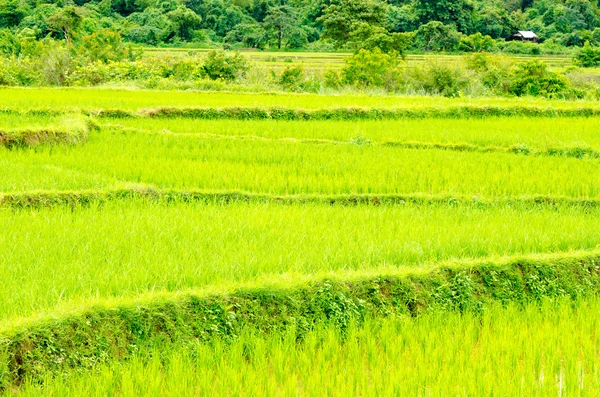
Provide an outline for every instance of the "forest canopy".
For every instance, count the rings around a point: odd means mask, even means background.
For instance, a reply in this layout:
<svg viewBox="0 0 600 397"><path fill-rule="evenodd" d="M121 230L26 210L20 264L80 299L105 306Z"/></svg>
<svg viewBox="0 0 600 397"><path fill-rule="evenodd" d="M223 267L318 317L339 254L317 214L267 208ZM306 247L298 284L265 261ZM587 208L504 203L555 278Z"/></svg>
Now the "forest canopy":
<svg viewBox="0 0 600 397"><path fill-rule="evenodd" d="M600 11L596 0L338 0L53 0L0 0L0 45L16 38L41 39L48 37L69 41L74 38L88 36L103 29L117 32L128 42L149 45L194 43L216 47L274 49L358 49L375 46L385 51L401 51L409 46L426 51L453 50L467 50L472 47L489 46L510 38L519 30L531 30L537 34L542 42L558 46L582 46L587 42L595 45L600 43Z"/></svg>

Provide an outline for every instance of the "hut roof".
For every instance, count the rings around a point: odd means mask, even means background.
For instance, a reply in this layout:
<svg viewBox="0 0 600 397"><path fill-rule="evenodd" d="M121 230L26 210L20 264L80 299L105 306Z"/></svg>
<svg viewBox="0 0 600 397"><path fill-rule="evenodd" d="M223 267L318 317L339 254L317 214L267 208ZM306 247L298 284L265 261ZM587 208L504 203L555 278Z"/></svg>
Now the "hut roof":
<svg viewBox="0 0 600 397"><path fill-rule="evenodd" d="M518 31L518 33L514 35L517 36L527 39L537 39L538 37L534 32L530 31Z"/></svg>

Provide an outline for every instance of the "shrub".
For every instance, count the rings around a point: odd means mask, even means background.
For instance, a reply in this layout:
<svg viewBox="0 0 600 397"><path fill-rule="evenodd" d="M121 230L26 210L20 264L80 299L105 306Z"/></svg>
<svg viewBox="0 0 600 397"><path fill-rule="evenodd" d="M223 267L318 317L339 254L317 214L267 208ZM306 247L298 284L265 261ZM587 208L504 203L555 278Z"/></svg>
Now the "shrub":
<svg viewBox="0 0 600 397"><path fill-rule="evenodd" d="M99 61L105 63L112 61L135 60L141 55L141 51L133 48L131 45L126 45L123 41L121 35L117 32L105 29L103 29L82 38L77 42L76 48L77 52L88 61L94 62Z"/></svg>
<svg viewBox="0 0 600 397"><path fill-rule="evenodd" d="M230 56L223 51L212 51L208 53L203 65L203 70L210 79L215 80L219 80L232 81L244 74L245 74L248 69L248 65L246 59L241 54L236 52L234 55Z"/></svg>
<svg viewBox="0 0 600 397"><path fill-rule="evenodd" d="M535 96L555 96L565 92L568 88L568 81L565 77L549 71L546 63L539 60L531 60L517 66L514 73L515 77L512 84L511 92L518 96L528 95Z"/></svg>
<svg viewBox="0 0 600 397"><path fill-rule="evenodd" d="M295 66L287 66L279 77L278 84L281 85L284 90L291 91L297 91L301 89L305 78L305 73L303 68L300 64Z"/></svg>
<svg viewBox="0 0 600 397"><path fill-rule="evenodd" d="M600 66L600 48L592 46L589 42L586 42L584 46L577 53L574 58L574 62L577 66L584 67L595 67Z"/></svg>
<svg viewBox="0 0 600 397"><path fill-rule="evenodd" d="M345 60L345 65L342 70L343 80L346 84L362 87L381 87L390 90L397 90L403 83L402 71L397 54L386 54L377 48L372 51L362 49L351 57Z"/></svg>
<svg viewBox="0 0 600 397"><path fill-rule="evenodd" d="M512 54L535 55L539 55L541 52L540 45L528 42L514 41L509 41L501 44L501 50L506 53Z"/></svg>
<svg viewBox="0 0 600 397"><path fill-rule="evenodd" d="M497 55L493 56L485 53L476 53L465 58L467 70L474 72L483 86L499 93L509 93L512 83L512 66L514 61L507 57Z"/></svg>
<svg viewBox="0 0 600 397"><path fill-rule="evenodd" d="M65 84L67 77L72 70L73 64L72 56L70 50L62 44L56 43L54 45L46 47L45 51L39 59L38 64L38 69L43 79L42 83L48 85L61 86Z"/></svg>
<svg viewBox="0 0 600 397"><path fill-rule="evenodd" d="M442 95L448 97L456 97L460 96L462 90L469 84L469 80L465 73L460 67L436 63L429 66L424 69L418 69L412 72L413 83L417 88L424 91L429 94L438 95Z"/></svg>
<svg viewBox="0 0 600 397"><path fill-rule="evenodd" d="M493 50L495 46L495 41L489 36L483 36L480 32L475 34L461 37L458 46L459 51L472 52L481 52L486 51L488 52Z"/></svg>
<svg viewBox="0 0 600 397"><path fill-rule="evenodd" d="M324 86L328 88L335 89L339 89L342 85L342 77L339 71L331 69L327 69L323 74L323 76Z"/></svg>

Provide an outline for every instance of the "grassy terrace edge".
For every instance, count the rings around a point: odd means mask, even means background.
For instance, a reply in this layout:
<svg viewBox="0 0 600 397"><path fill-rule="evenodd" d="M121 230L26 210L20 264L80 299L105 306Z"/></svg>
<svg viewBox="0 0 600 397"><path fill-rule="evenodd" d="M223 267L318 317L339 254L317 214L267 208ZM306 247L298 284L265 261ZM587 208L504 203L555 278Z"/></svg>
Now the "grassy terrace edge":
<svg viewBox="0 0 600 397"><path fill-rule="evenodd" d="M17 130L6 131L0 130L0 147L5 147L9 149L34 147L45 145L75 145L85 143L91 130L96 130L98 127L89 120L71 120L64 125L56 127L50 126L39 128L25 128Z"/></svg>
<svg viewBox="0 0 600 397"><path fill-rule="evenodd" d="M457 105L437 108L425 106L416 108L412 107L383 108L367 107L342 107L327 109L310 109L283 107L197 107L160 107L148 109L130 110L104 108L100 109L78 109L82 114L102 118L106 117L117 118L136 118L140 117L157 118L183 117L210 120L229 119L242 120L377 120L443 118L509 117L513 116L534 117L591 117L600 115L600 107L587 107L569 108L557 106L533 106L529 105L517 106ZM48 108L40 108L23 111L12 108L0 108L0 114L35 115L55 116L76 111L76 109L59 110Z"/></svg>
<svg viewBox="0 0 600 397"><path fill-rule="evenodd" d="M382 205L461 205L482 207L505 206L517 206L526 208L537 207L549 208L562 206L584 208L600 208L600 199L579 199L564 197L542 196L529 196L489 199L465 196L414 194L352 194L330 195L313 194L297 195L276 195L235 191L175 190L161 190L146 186L135 186L108 190L54 191L35 191L15 193L0 193L0 208L15 209L37 209L51 207L73 207L104 203L112 201L147 200L164 203L176 203L203 202L211 204L252 203L269 203L287 205L312 204L348 206L367 205L375 206Z"/></svg>
<svg viewBox="0 0 600 397"><path fill-rule="evenodd" d="M574 253L532 256L447 264L434 268L425 268L386 274L338 274L329 278L309 278L292 282L255 284L225 290L151 294L138 299L97 302L69 312L12 322L0 329L0 390L18 387L26 378L41 382L45 377L74 369L88 368L112 360L121 360L152 347L165 347L195 341L209 342L217 338L235 338L245 326L266 334L294 331L299 338L319 324L331 324L343 332L349 324L363 319L394 315L415 316L429 311L448 310L479 312L492 302L526 304L547 299L568 298L573 300L600 294L600 251Z"/></svg>

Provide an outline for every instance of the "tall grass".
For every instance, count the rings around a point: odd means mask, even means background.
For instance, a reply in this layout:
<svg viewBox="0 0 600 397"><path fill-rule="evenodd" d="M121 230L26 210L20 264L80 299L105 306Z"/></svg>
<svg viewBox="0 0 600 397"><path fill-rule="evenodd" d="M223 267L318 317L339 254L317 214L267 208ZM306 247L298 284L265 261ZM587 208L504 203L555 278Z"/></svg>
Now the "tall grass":
<svg viewBox="0 0 600 397"><path fill-rule="evenodd" d="M310 333L299 343L293 335L258 336L248 332L232 343L199 344L172 351L141 352L137 358L122 364L106 365L94 371L48 380L44 388L26 384L22 389L24 396L106 396L223 395L344 396L353 395L376 396L388 395L417 396L546 396L597 395L600 391L600 365L598 360L600 337L598 332L600 303L596 298L574 306L569 302L519 308L494 307L480 315L450 313L426 315L415 319L392 318L387 320L369 321L361 326L352 326L344 336L329 328L322 328Z"/></svg>
<svg viewBox="0 0 600 397"><path fill-rule="evenodd" d="M58 208L35 211L0 210L0 321L41 311L53 311L58 305L102 297L134 296L151 291L176 291L216 284L243 282L281 274L313 275L338 271L381 271L398 267L434 265L444 260L593 249L600 246L598 230L600 209L493 207L489 208L440 206L382 206L332 207L323 205L229 204L155 204L132 200L82 208Z"/></svg>

